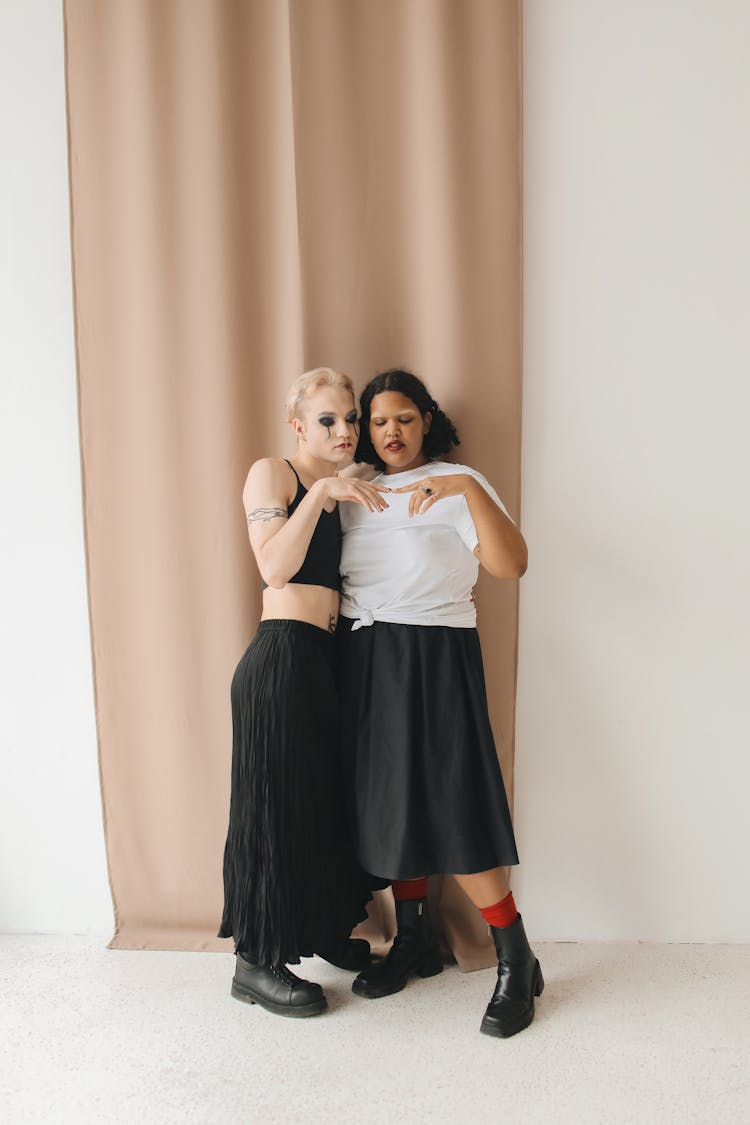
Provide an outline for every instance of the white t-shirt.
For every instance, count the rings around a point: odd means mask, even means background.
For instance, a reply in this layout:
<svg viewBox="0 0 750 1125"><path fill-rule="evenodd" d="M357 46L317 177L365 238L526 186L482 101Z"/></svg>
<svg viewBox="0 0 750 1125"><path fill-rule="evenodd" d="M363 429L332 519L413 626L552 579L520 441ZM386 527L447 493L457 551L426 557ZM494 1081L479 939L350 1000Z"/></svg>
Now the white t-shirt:
<svg viewBox="0 0 750 1125"><path fill-rule="evenodd" d="M476 613L472 592L478 576L479 563L473 553L479 541L465 496L440 498L425 513L409 517L410 492L385 495L390 508L382 512L370 512L361 504L343 501L339 506L343 536L341 566L342 584L341 615L355 620L354 630L377 621L421 625L442 625L464 628L476 627ZM421 467L394 474L380 474L372 481L395 489L433 475L468 474L476 479L507 516L505 506L482 474L466 466L442 462L431 462Z"/></svg>

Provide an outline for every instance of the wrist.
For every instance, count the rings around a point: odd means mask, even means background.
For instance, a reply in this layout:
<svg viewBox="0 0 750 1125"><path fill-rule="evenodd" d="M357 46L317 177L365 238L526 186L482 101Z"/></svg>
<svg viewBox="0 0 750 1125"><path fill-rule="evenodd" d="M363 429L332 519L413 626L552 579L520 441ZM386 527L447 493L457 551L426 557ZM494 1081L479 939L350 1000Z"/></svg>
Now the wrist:
<svg viewBox="0 0 750 1125"><path fill-rule="evenodd" d="M335 478L329 477L321 477L313 483L308 491L308 495L313 497L316 502L323 506L330 496L330 483Z"/></svg>

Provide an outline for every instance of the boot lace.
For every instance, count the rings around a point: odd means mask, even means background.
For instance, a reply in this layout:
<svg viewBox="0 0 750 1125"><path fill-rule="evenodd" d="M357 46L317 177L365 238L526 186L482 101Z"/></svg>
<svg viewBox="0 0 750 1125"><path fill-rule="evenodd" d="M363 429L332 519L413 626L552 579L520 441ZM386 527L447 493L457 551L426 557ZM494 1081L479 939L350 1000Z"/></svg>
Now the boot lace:
<svg viewBox="0 0 750 1125"><path fill-rule="evenodd" d="M283 964L279 964L270 966L270 971L278 980L287 985L293 987L302 983L300 979Z"/></svg>

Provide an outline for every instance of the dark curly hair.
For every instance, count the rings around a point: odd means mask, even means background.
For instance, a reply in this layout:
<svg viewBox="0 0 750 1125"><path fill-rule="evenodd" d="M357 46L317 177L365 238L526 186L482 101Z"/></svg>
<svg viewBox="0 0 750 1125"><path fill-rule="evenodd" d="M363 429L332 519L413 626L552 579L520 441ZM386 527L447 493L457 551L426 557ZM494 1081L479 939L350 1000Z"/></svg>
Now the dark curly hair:
<svg viewBox="0 0 750 1125"><path fill-rule="evenodd" d="M448 453L460 442L455 426L431 396L422 380L407 370L393 369L378 374L368 382L360 397L360 433L354 460L370 464L381 470L385 468L385 464L376 453L369 433L371 404L376 395L386 391L398 392L409 398L419 410L422 416L429 413L431 417L430 431L424 436L423 452L430 461Z"/></svg>

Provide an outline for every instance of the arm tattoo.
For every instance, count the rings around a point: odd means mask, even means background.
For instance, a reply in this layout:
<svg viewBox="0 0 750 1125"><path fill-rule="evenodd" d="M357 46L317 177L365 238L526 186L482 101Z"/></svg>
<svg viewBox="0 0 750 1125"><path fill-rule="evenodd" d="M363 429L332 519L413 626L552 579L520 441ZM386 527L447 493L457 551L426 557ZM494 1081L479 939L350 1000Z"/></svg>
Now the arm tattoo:
<svg viewBox="0 0 750 1125"><path fill-rule="evenodd" d="M247 514L247 519L248 525L258 521L267 522L277 517L287 518L288 514L286 510L282 508L264 507L259 507Z"/></svg>

